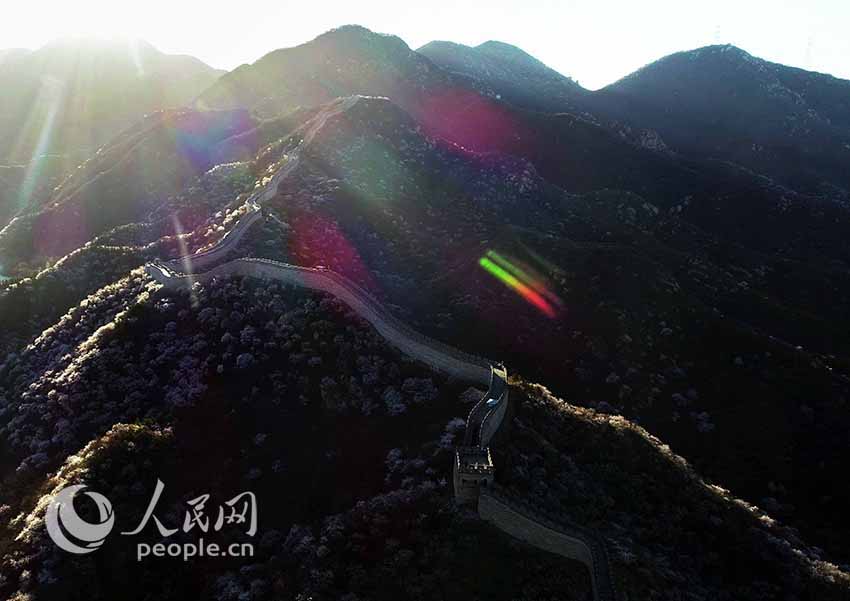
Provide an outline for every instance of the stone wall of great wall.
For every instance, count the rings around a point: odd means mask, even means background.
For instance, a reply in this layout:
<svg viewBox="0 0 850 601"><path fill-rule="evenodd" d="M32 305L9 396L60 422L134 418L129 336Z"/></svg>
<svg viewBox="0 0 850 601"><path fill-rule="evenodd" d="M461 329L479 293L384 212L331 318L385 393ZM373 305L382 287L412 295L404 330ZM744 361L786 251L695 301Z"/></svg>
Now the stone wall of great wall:
<svg viewBox="0 0 850 601"><path fill-rule="evenodd" d="M342 301L369 323L389 342L404 353L440 371L462 380L485 384L491 380L490 361L468 354L417 333L394 317L365 291L354 283L330 271L300 267L263 259L237 259L193 275L175 273L163 265L149 264L146 268L148 274L169 289L187 288L195 283L204 283L217 278L228 278L237 276L271 280L328 293Z"/></svg>
<svg viewBox="0 0 850 601"><path fill-rule="evenodd" d="M492 387L488 393L489 397L499 401L494 407L490 407L483 419L480 427L479 442L480 446L487 447L496 433L501 427L507 412L509 404L509 388L507 384L507 375L505 371L505 374L496 378L500 389L494 391Z"/></svg>
<svg viewBox="0 0 850 601"><path fill-rule="evenodd" d="M541 549L582 563L589 569L595 601L614 601L618 598L612 577L608 549L605 540L594 531L566 521L563 516L547 513L532 505L519 496L508 492L495 484L481 489L478 505L479 516L515 538Z"/></svg>
<svg viewBox="0 0 850 601"><path fill-rule="evenodd" d="M440 371L462 380L488 385L488 391L469 413L464 443L457 451L454 469L455 498L458 502L476 505L479 516L511 536L539 548L581 562L589 569L596 601L614 601L617 597L611 576L610 562L605 541L593 531L564 521L561 517L548 515L531 506L520 497L500 488L494 481L495 470L489 448L490 442L503 423L509 406L509 386L505 367L483 358L469 354L420 334L393 316L365 290L346 278L327 269L301 267L265 259L243 258L221 263L236 247L247 231L263 216L257 202L268 198L282 177L278 172L267 187L252 195L248 202L251 209L215 246L203 252L162 263L146 264L147 273L166 288L175 290L220 278L249 277L276 281L331 294L346 304L400 351ZM284 168L289 172L294 163Z"/></svg>

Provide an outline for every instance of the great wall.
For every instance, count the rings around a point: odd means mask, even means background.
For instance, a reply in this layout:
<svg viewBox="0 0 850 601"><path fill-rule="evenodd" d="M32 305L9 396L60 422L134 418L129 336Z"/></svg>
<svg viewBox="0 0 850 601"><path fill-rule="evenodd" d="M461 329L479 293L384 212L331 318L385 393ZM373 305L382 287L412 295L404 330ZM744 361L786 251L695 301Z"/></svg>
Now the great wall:
<svg viewBox="0 0 850 601"><path fill-rule="evenodd" d="M148 275L167 289L176 290L216 279L247 277L275 281L327 293L342 301L367 322L386 340L402 352L439 371L461 380L486 385L489 389L470 411L463 443L456 450L453 478L456 503L476 508L480 517L511 536L543 550L580 562L588 568L595 601L615 601L618 597L612 579L610 561L605 540L594 531L565 521L561 516L549 515L502 488L494 481L495 471L489 444L502 426L508 411L510 391L507 370L503 365L467 353L418 333L392 315L366 291L350 280L325 268L308 268L260 258L239 258L227 260L249 229L264 216L260 203L274 195L281 179L297 165L297 157L293 157L259 190L243 204L248 211L218 243L205 251L164 262L148 263L145 268Z"/></svg>

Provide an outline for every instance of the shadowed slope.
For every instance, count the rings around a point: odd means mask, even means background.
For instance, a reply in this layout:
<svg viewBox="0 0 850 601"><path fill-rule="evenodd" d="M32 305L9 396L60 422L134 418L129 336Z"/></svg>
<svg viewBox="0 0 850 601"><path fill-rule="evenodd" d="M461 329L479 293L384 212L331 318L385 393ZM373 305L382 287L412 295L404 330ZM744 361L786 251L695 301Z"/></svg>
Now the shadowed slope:
<svg viewBox="0 0 850 601"><path fill-rule="evenodd" d="M600 91L594 98L600 108L624 120L657 130L670 146L691 156L708 156L739 163L802 191L836 195L835 187L843 188L845 199L850 187L850 81L764 61L732 45L706 47L662 58Z"/></svg>

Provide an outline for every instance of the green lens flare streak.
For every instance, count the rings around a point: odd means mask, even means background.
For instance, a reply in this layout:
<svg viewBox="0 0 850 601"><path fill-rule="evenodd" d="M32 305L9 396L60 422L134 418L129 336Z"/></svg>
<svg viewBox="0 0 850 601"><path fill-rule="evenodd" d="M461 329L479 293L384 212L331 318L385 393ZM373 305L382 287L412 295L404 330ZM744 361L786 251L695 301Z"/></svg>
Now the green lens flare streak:
<svg viewBox="0 0 850 601"><path fill-rule="evenodd" d="M508 271L485 256L479 260L479 264L489 273L495 277L508 287L516 292L550 318L555 317L555 312L551 305L538 293L527 285L522 282L515 276Z"/></svg>
<svg viewBox="0 0 850 601"><path fill-rule="evenodd" d="M520 281L528 283L536 288L538 287L534 285L534 279L522 269L516 266L496 252L491 250L487 252L487 257L504 269Z"/></svg>
<svg viewBox="0 0 850 601"><path fill-rule="evenodd" d="M550 303L560 307L561 302L559 298L546 287L539 277L531 275L495 251L489 250L486 256L519 280L532 288Z"/></svg>

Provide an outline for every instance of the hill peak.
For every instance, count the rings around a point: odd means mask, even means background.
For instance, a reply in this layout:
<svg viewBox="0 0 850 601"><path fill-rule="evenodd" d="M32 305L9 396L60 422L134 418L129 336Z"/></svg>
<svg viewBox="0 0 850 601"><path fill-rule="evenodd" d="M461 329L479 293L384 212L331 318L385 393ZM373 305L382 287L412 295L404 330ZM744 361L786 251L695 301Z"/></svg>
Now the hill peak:
<svg viewBox="0 0 850 601"><path fill-rule="evenodd" d="M731 44L714 44L678 52L662 57L646 66L649 67L656 65L664 64L674 60L704 61L705 60L722 60L728 62L745 62L749 63L764 62L761 58L756 57L739 47Z"/></svg>
<svg viewBox="0 0 850 601"><path fill-rule="evenodd" d="M481 67L481 61L486 62L489 70L511 67L527 70L528 74L534 73L538 76L555 77L571 81L570 77L564 76L521 48L508 43L496 40L488 40L476 46L471 46L449 41L432 41L419 48L417 52L426 56L439 65L464 72L471 66ZM462 64L466 65L465 69L459 68Z"/></svg>
<svg viewBox="0 0 850 601"><path fill-rule="evenodd" d="M745 50L733 44L727 43L723 44L714 44L700 47L684 53L707 52L729 53L744 56L752 56Z"/></svg>
<svg viewBox="0 0 850 601"><path fill-rule="evenodd" d="M130 48L142 54L163 54L148 42L139 38L114 36L70 35L60 37L50 41L41 48L38 52L56 52L93 53L107 53L119 51L125 51Z"/></svg>
<svg viewBox="0 0 850 601"><path fill-rule="evenodd" d="M346 24L341 26L331 29L318 36L317 39L319 38L336 36L353 35L366 36L366 37L386 35L377 33L364 26L357 24Z"/></svg>
<svg viewBox="0 0 850 601"><path fill-rule="evenodd" d="M386 56L396 55L403 56L408 54L412 51L402 39L394 35L375 32L363 26L355 24L348 24L329 30L306 42L294 46L275 49L263 56L251 65L242 65L230 73L236 73L241 71L243 75L253 67L264 68L282 61L294 60L296 56L303 60L309 60L310 55L317 53L333 53L346 54L353 60L364 51L370 54L377 52Z"/></svg>
<svg viewBox="0 0 850 601"><path fill-rule="evenodd" d="M410 50L406 43L400 38L394 35L375 32L361 25L355 24L348 24L330 30L316 37L312 42L306 44L319 44L332 41L357 42L375 44L384 44L388 43L394 46L401 46L406 51Z"/></svg>
<svg viewBox="0 0 850 601"><path fill-rule="evenodd" d="M717 44L701 47L680 53L685 56L695 59L706 58L722 58L727 60L752 62L761 60L739 47L731 44Z"/></svg>
<svg viewBox="0 0 850 601"><path fill-rule="evenodd" d="M612 90L641 80L646 76L665 72L670 68L679 70L684 69L687 74L692 75L699 73L716 72L730 67L736 69L748 66L761 69L767 62L732 44L715 44L672 53L649 63L606 87Z"/></svg>
<svg viewBox="0 0 850 601"><path fill-rule="evenodd" d="M488 53L492 55L498 55L504 58L509 58L526 60L530 60L538 64L543 64L543 63L522 49L514 45L505 42L494 40L489 40L475 47L477 50Z"/></svg>
<svg viewBox="0 0 850 601"><path fill-rule="evenodd" d="M575 108L574 100L586 92L573 79L558 72L517 46L502 41L490 40L473 47L446 41L433 41L416 50L438 66L446 70L475 80L498 96L517 106L550 112L561 112Z"/></svg>

